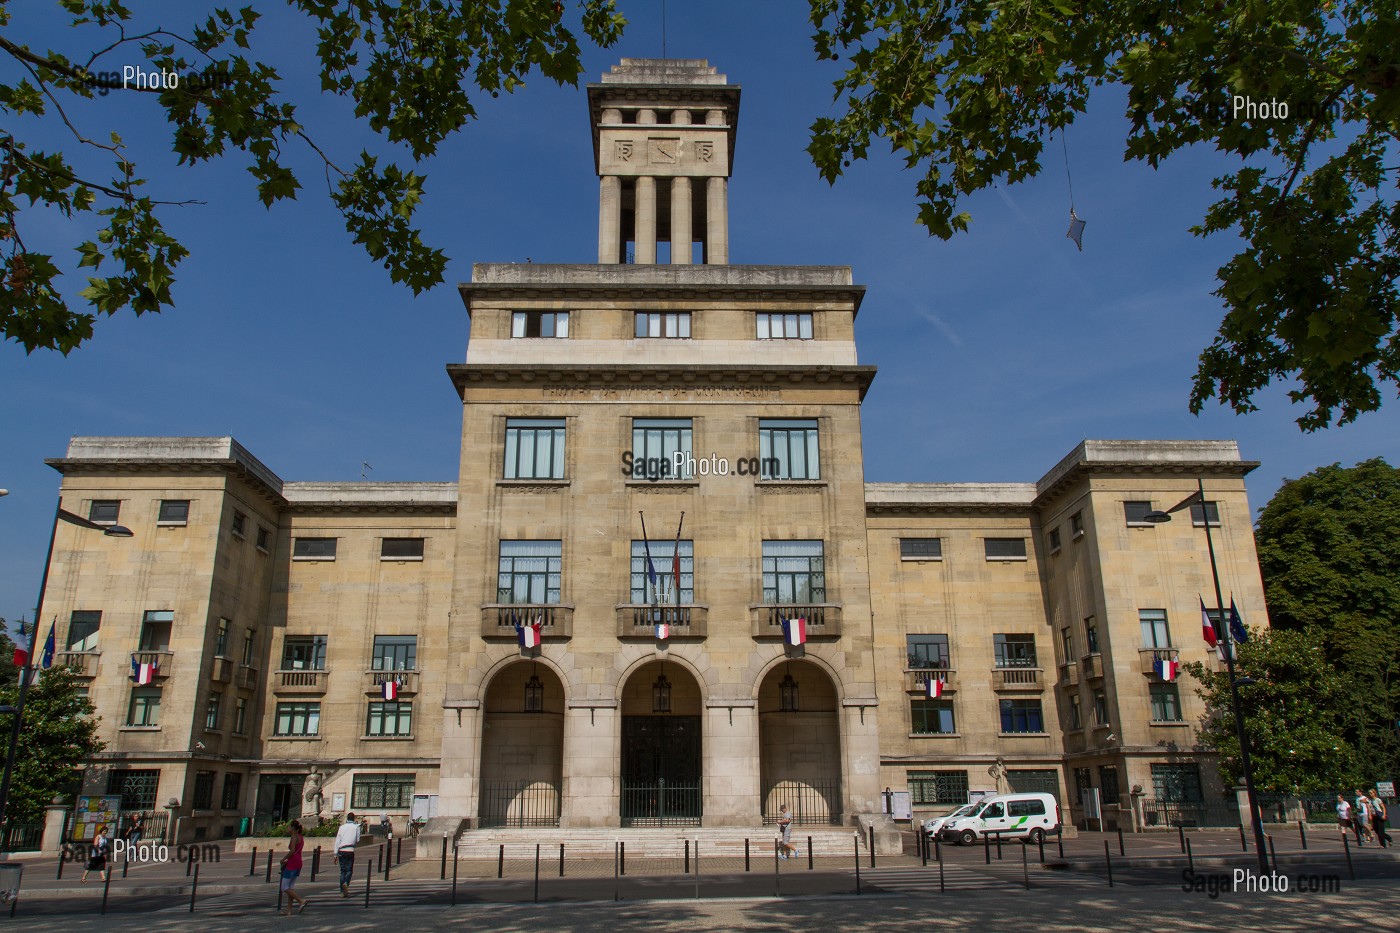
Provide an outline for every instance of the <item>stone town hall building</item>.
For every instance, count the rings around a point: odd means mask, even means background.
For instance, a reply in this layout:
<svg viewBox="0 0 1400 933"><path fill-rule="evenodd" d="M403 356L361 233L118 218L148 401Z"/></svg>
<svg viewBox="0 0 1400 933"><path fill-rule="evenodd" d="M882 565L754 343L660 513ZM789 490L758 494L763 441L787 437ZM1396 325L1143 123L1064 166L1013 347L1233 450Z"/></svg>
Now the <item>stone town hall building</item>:
<svg viewBox="0 0 1400 933"><path fill-rule="evenodd" d="M915 812L945 810L981 789L1049 789L1077 819L1082 790L1098 788L1111 820L1130 798L1212 804L1224 796L1211 758L1193 749L1201 706L1188 681L1165 682L1153 673L1154 659L1206 660L1197 595L1212 593L1202 523L1212 522L1224 582L1251 623L1266 617L1243 476L1253 468L1232 442L1084 441L1033 483L865 483L859 407L877 372L858 361L853 326L864 292L847 267L734 265L728 256L727 197L741 91L703 61L627 60L587 89L600 194L598 265L480 264L460 291L472 324L466 359L446 366L463 404L461 460L457 482L286 482L232 438L77 437L57 460L64 508L135 531L121 541L60 524L43 609L57 621L60 656L85 678L108 746L85 773L84 792L121 794L127 807L162 808L174 797L186 839L229 836L248 815L259 821L348 807L406 817L416 798L450 826L755 826L788 800L804 822L840 824L881 809L883 790L910 791ZM1210 501L1166 525L1142 520L1191 494L1201 476ZM806 644L786 645L782 620L805 618ZM515 625L540 622L539 648L522 648ZM131 661L157 664L150 684L133 683ZM930 676L946 683L941 698L926 696Z"/></svg>

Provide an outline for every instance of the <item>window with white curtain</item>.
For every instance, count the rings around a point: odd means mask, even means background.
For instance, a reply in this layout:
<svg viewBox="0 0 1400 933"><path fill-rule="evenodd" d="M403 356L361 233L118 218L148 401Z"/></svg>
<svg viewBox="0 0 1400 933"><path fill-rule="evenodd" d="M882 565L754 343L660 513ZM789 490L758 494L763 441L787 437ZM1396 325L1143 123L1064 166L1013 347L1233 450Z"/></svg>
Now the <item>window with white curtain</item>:
<svg viewBox="0 0 1400 933"><path fill-rule="evenodd" d="M826 593L824 567L824 542L820 540L799 540L795 541L764 541L762 545L762 575L763 599L766 604L818 604L826 602Z"/></svg>

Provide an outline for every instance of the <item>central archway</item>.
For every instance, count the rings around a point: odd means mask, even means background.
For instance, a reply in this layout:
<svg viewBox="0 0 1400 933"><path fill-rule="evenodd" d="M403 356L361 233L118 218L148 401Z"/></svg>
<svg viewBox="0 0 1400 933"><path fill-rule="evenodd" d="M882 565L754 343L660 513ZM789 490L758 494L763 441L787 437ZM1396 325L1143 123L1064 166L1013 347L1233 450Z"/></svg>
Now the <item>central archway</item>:
<svg viewBox="0 0 1400 933"><path fill-rule="evenodd" d="M564 689L559 677L548 666L523 660L511 663L493 676L484 698L479 817L481 827L555 827L559 826L563 763Z"/></svg>
<svg viewBox="0 0 1400 933"><path fill-rule="evenodd" d="M842 760L838 697L835 684L825 670L809 661L797 659L782 662L770 669L761 683L758 698L761 756L760 779L763 823L775 824L780 806L786 803L796 823L810 825L838 825L842 822L841 790Z"/></svg>
<svg viewBox="0 0 1400 933"><path fill-rule="evenodd" d="M680 665L663 661L648 662L634 672L624 686L621 705L621 788L620 815L622 826L699 826L702 818L702 759L701 690L694 676Z"/></svg>

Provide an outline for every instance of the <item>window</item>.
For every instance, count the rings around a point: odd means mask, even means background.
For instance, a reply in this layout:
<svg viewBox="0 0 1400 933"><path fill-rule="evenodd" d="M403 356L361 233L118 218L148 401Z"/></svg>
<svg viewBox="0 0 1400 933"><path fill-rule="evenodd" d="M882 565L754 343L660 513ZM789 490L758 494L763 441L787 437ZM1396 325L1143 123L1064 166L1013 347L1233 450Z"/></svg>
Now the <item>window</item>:
<svg viewBox="0 0 1400 933"><path fill-rule="evenodd" d="M169 646L173 621L173 611L165 610L145 611L137 649L144 652L164 652L169 650Z"/></svg>
<svg viewBox="0 0 1400 933"><path fill-rule="evenodd" d="M988 561L1007 560L1005 561L1026 560L1027 556L1025 538L985 538L985 556Z"/></svg>
<svg viewBox="0 0 1400 933"><path fill-rule="evenodd" d="M420 561L424 558L424 538L384 538L381 544L381 560L397 560Z"/></svg>
<svg viewBox="0 0 1400 933"><path fill-rule="evenodd" d="M1142 644L1144 648L1166 648L1171 646L1171 641L1169 635L1166 609L1140 609L1139 614L1142 637Z"/></svg>
<svg viewBox="0 0 1400 933"><path fill-rule="evenodd" d="M912 803L916 805L962 805L968 801L968 771L910 771L907 780Z"/></svg>
<svg viewBox="0 0 1400 933"><path fill-rule="evenodd" d="M815 480L820 478L818 439L818 422L814 419L762 419L759 428L761 478L771 480Z"/></svg>
<svg viewBox="0 0 1400 933"><path fill-rule="evenodd" d="M293 560L315 560L332 561L336 559L338 538L328 538L296 537L293 542Z"/></svg>
<svg viewBox="0 0 1400 933"><path fill-rule="evenodd" d="M224 775L221 797L221 808L227 810L240 809L241 787L242 774L230 772Z"/></svg>
<svg viewBox="0 0 1400 933"><path fill-rule="evenodd" d="M1000 700L1001 728L1002 733L1044 733L1041 700Z"/></svg>
<svg viewBox="0 0 1400 933"><path fill-rule="evenodd" d="M813 317L811 313L794 313L760 312L756 315L758 339L813 339Z"/></svg>
<svg viewBox="0 0 1400 933"><path fill-rule="evenodd" d="M1066 662L1071 662L1075 660L1076 656L1074 652L1074 641L1072 629L1067 626L1062 628L1061 632L1063 656Z"/></svg>
<svg viewBox="0 0 1400 933"><path fill-rule="evenodd" d="M219 730L220 726L220 719L222 694L218 692L210 693L206 706L206 711L205 726L206 730Z"/></svg>
<svg viewBox="0 0 1400 933"><path fill-rule="evenodd" d="M236 699L233 733L240 735L246 734L247 699L240 697Z"/></svg>
<svg viewBox="0 0 1400 933"><path fill-rule="evenodd" d="M1058 801L1060 797L1060 787L1059 770L1053 769L1008 769L1006 778L1013 793L1042 793L1051 795ZM1016 804L1008 808L1011 815L1017 815ZM1028 811L1033 814L1044 813L1039 808ZM1031 806L1039 806L1037 802ZM1025 815L1027 811L1022 810Z"/></svg>
<svg viewBox="0 0 1400 933"><path fill-rule="evenodd" d="M1120 794L1116 765L1102 765L1098 767L1099 773L1101 793L1101 802L1106 805L1118 806Z"/></svg>
<svg viewBox="0 0 1400 933"><path fill-rule="evenodd" d="M257 532L256 547L260 550L266 552L270 550L270 534L269 530L259 525Z"/></svg>
<svg viewBox="0 0 1400 933"><path fill-rule="evenodd" d="M655 603L689 605L694 604L694 571L693 540L683 540L679 542L680 565L679 598L676 592L675 564L676 542L672 539L652 542L648 545L642 541L634 540L631 544L630 575L630 602L635 605ZM648 578L646 553L648 546L655 575L655 583Z"/></svg>
<svg viewBox="0 0 1400 933"><path fill-rule="evenodd" d="M188 521L189 509L189 500L161 500L158 512L158 525L186 525Z"/></svg>
<svg viewBox="0 0 1400 933"><path fill-rule="evenodd" d="M1110 725L1110 719L1109 710L1106 697L1106 691L1101 688L1093 690L1093 702L1095 722L1095 726L1105 727Z"/></svg>
<svg viewBox="0 0 1400 933"><path fill-rule="evenodd" d="M125 811L149 810L155 807L160 774L160 769L134 769L132 770L114 770L108 773L107 794L121 797L121 809Z"/></svg>
<svg viewBox="0 0 1400 933"><path fill-rule="evenodd" d="M285 636L284 641L284 649L280 670L324 670L327 641L327 636L319 635L317 636Z"/></svg>
<svg viewBox="0 0 1400 933"><path fill-rule="evenodd" d="M634 418L632 434L632 477L652 480L661 478L690 479L693 473L690 456L681 457L677 463L676 453L692 455L693 419L660 419Z"/></svg>
<svg viewBox="0 0 1400 933"><path fill-rule="evenodd" d="M1049 549L1052 554L1061 550L1062 545L1060 531L1058 527L1049 531L1048 540Z"/></svg>
<svg viewBox="0 0 1400 933"><path fill-rule="evenodd" d="M1093 788L1092 779L1092 772L1090 768L1085 767L1074 769L1074 776L1076 792L1076 799L1082 801L1085 793Z"/></svg>
<svg viewBox="0 0 1400 933"><path fill-rule="evenodd" d="M947 669L950 661L949 640L947 634L917 634L906 636L907 668L916 670Z"/></svg>
<svg viewBox="0 0 1400 933"><path fill-rule="evenodd" d="M217 626L215 646L214 647L214 655L218 657L225 657L227 648L229 630L231 622L226 618L220 618Z"/></svg>
<svg viewBox="0 0 1400 933"><path fill-rule="evenodd" d="M192 797L192 809L212 809L215 773L211 771L196 771Z"/></svg>
<svg viewBox="0 0 1400 933"><path fill-rule="evenodd" d="M358 774L353 777L351 807L360 810L373 809L408 810L412 803L414 787L414 774Z"/></svg>
<svg viewBox="0 0 1400 933"><path fill-rule="evenodd" d="M1203 503L1193 504L1190 509L1193 526L1198 527L1204 527L1209 519L1210 527L1219 527L1221 523L1218 503L1213 501L1207 501Z"/></svg>
<svg viewBox="0 0 1400 933"><path fill-rule="evenodd" d="M1085 529L1082 512L1076 512L1071 515L1070 520L1070 525L1072 538L1076 539L1080 537L1085 533Z"/></svg>
<svg viewBox="0 0 1400 933"><path fill-rule="evenodd" d="M691 337L690 320L690 312L671 312L667 313L643 312L636 312L634 316L634 335L638 338L687 338Z"/></svg>
<svg viewBox="0 0 1400 933"><path fill-rule="evenodd" d="M408 702L369 702L366 729L366 736L412 736L412 704Z"/></svg>
<svg viewBox="0 0 1400 933"><path fill-rule="evenodd" d="M102 615L101 611L72 611L66 650L71 651L96 651L98 647L98 637Z"/></svg>
<svg viewBox="0 0 1400 933"><path fill-rule="evenodd" d="M504 540L500 542L497 602L512 604L558 604L561 600L562 556L562 541Z"/></svg>
<svg viewBox="0 0 1400 933"><path fill-rule="evenodd" d="M117 500L93 500L90 504L88 519L94 523L109 524L114 524L118 521L121 502Z"/></svg>
<svg viewBox="0 0 1400 933"><path fill-rule="evenodd" d="M1087 651L1091 654L1095 654L1100 652L1097 627L1094 615L1085 619L1085 631Z"/></svg>
<svg viewBox="0 0 1400 933"><path fill-rule="evenodd" d="M1026 800L1011 800L1007 802L1007 816L1012 818L1044 815L1046 811L1043 800L1038 797Z"/></svg>
<svg viewBox="0 0 1400 933"><path fill-rule="evenodd" d="M951 734L956 733L954 715L953 702L948 700L913 699L911 703L912 735L938 735Z"/></svg>
<svg viewBox="0 0 1400 933"><path fill-rule="evenodd" d="M319 732L320 702L283 702L276 705L275 714L275 736L316 736Z"/></svg>
<svg viewBox="0 0 1400 933"><path fill-rule="evenodd" d="M1152 764L1151 769L1154 792L1159 801L1188 802L1204 802L1198 764Z"/></svg>
<svg viewBox="0 0 1400 933"><path fill-rule="evenodd" d="M376 671L411 671L417 669L416 658L417 636L375 636L373 646L372 669Z"/></svg>
<svg viewBox="0 0 1400 933"><path fill-rule="evenodd" d="M512 338L568 337L569 312L517 311L512 314Z"/></svg>
<svg viewBox="0 0 1400 933"><path fill-rule="evenodd" d="M1147 520L1147 516L1153 509L1151 500L1130 500L1124 502L1124 507L1126 522L1129 526L1151 524Z"/></svg>
<svg viewBox="0 0 1400 933"><path fill-rule="evenodd" d="M824 566L824 542L819 540L801 541L763 541L762 546L762 577L763 601L767 604L818 604L826 602Z"/></svg>
<svg viewBox="0 0 1400 933"><path fill-rule="evenodd" d="M154 727L159 725L162 689L158 687L134 687L131 694L126 725L133 727Z"/></svg>
<svg viewBox="0 0 1400 933"><path fill-rule="evenodd" d="M247 667L253 667L255 662L256 628L249 628L245 631L242 658L242 664Z"/></svg>
<svg viewBox="0 0 1400 933"><path fill-rule="evenodd" d="M1150 684L1151 718L1153 722L1182 722L1182 717L1178 689L1178 685L1174 683Z"/></svg>
<svg viewBox="0 0 1400 933"><path fill-rule="evenodd" d="M1068 708L1069 728L1072 732L1083 728L1081 698L1077 692L1069 694L1068 699Z"/></svg>
<svg viewBox="0 0 1400 933"><path fill-rule="evenodd" d="M233 513L231 525L231 533L240 538L244 537L246 528L247 516L242 512L235 510Z"/></svg>
<svg viewBox="0 0 1400 933"><path fill-rule="evenodd" d="M941 538L900 538L900 560L942 560Z"/></svg>
<svg viewBox="0 0 1400 933"><path fill-rule="evenodd" d="M1037 655L1034 635L1024 634L994 634L994 651L997 668L1037 668Z"/></svg>
<svg viewBox="0 0 1400 933"><path fill-rule="evenodd" d="M506 424L503 478L508 479L563 479L565 475L565 419L507 419Z"/></svg>

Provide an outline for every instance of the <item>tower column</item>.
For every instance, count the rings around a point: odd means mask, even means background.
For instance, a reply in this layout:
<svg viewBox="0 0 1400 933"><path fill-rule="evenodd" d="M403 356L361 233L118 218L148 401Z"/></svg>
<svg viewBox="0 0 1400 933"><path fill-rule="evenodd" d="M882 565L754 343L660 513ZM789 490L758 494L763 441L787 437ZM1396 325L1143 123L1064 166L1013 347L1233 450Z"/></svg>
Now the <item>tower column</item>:
<svg viewBox="0 0 1400 933"><path fill-rule="evenodd" d="M599 222L598 259L599 264L615 264L620 262L621 252L620 228L621 224L621 179L614 175L605 175L600 178L600 199Z"/></svg>
<svg viewBox="0 0 1400 933"><path fill-rule="evenodd" d="M727 177L709 177L707 187L707 240L706 263L711 264L728 264L727 189Z"/></svg>
<svg viewBox="0 0 1400 933"><path fill-rule="evenodd" d="M640 264L656 264L657 250L656 178L648 176L640 176L636 179L635 198L635 263Z"/></svg>
<svg viewBox="0 0 1400 933"><path fill-rule="evenodd" d="M670 239L670 261L674 264L690 264L692 260L692 192L690 177L679 176L672 179L671 186Z"/></svg>

